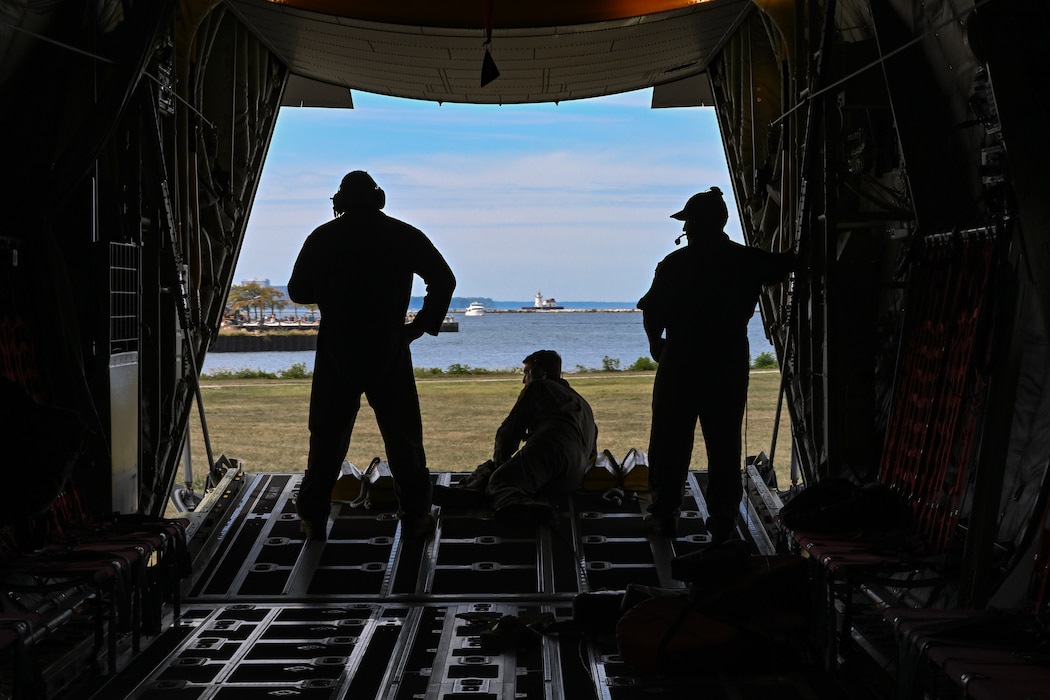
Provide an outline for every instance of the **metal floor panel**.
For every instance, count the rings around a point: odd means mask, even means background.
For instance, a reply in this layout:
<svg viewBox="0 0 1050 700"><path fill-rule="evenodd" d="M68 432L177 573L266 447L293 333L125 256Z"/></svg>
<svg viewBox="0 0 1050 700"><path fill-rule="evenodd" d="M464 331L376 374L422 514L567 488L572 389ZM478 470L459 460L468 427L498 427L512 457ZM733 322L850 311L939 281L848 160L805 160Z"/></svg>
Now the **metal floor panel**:
<svg viewBox="0 0 1050 700"><path fill-rule="evenodd" d="M151 700L232 699L270 697L319 698L388 698L394 700L476 698L580 698L582 687L563 684L562 653L557 635L535 635L503 642L495 648L484 637L504 615L527 619L545 613L553 620L565 620L572 607L467 602L455 604L372 604L324 605L268 604L197 605L187 608L172 632L185 634L183 641L160 661L145 668L129 668L123 675L122 698ZM103 690L116 693L116 685Z"/></svg>
<svg viewBox="0 0 1050 700"><path fill-rule="evenodd" d="M691 473L677 540L644 535L645 498L616 506L597 494L578 493L558 504L559 517L554 527L512 527L496 522L489 511L438 510L437 531L426 539L405 539L393 509L366 510L335 503L327 542L304 542L293 503L301 476L286 474L245 475L225 495L221 507L202 515L190 538L195 555L194 573L184 587L182 615L144 654L92 696L155 700L236 700L261 697L317 699L454 700L464 699L627 700L656 697L755 698L827 698L840 696L816 693L807 680L781 668L770 678L757 673L681 678L640 678L619 657L614 636L583 635L573 619L574 598L581 593L625 590L631 583L668 589L685 587L670 577L670 560L706 544L702 479ZM435 482L448 485L455 475L435 474ZM777 668L777 664L756 660L757 668ZM540 619L539 632L523 627Z"/></svg>
<svg viewBox="0 0 1050 700"><path fill-rule="evenodd" d="M287 697L314 700L463 700L470 697L485 700L631 700L702 697L706 700L792 699L805 700L841 700L841 695L818 690L810 678L796 668L779 671L769 659L753 658L755 673L681 677L659 676L640 677L618 658L614 638L583 641L576 633L526 634L491 640L492 631L507 617L527 621L545 615L556 625L572 619L570 604L464 603L351 603L343 605L257 603L189 606L169 634L183 635L180 643L164 656L133 665L92 697L98 699L120 697L130 700L240 700Z"/></svg>
<svg viewBox="0 0 1050 700"><path fill-rule="evenodd" d="M301 476L284 474L255 475L241 492L241 501L227 511L228 520L216 532L187 587L186 598L192 601L312 601L320 597L329 601L462 598L489 599L531 598L568 599L581 592L624 588L631 583L672 588L682 585L668 577L669 559L702 546L708 539L703 527L704 506L694 479L687 491L686 508L680 521L680 539L647 538L643 529L644 499L617 506L602 500L599 494L580 493L559 503L559 517L553 527L514 527L497 522L489 511L447 510L439 513L437 532L425 540L404 539L393 508L362 509L343 503L334 503L327 542L304 542L295 511L294 498ZM447 473L434 477L448 481Z"/></svg>

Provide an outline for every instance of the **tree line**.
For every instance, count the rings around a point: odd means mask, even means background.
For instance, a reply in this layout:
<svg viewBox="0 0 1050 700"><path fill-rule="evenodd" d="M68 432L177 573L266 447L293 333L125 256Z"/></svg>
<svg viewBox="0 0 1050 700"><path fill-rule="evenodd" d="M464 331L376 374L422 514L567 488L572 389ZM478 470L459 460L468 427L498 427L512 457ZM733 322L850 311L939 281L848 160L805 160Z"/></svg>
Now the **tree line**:
<svg viewBox="0 0 1050 700"><path fill-rule="evenodd" d="M227 320L235 322L262 322L265 316L279 318L289 306L292 310L292 316L298 319L302 309L308 318L317 319L318 309L316 304L298 304L289 299L283 291L274 287L253 282L237 285L233 285L227 298L226 311Z"/></svg>

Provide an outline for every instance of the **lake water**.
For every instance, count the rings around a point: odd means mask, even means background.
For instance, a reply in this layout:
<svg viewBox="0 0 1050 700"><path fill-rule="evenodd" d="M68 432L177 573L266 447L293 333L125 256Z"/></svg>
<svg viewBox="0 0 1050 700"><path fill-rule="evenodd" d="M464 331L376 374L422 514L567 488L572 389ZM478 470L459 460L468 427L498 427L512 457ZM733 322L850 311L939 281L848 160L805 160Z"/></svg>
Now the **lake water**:
<svg viewBox="0 0 1050 700"><path fill-rule="evenodd" d="M565 372L573 372L581 368L602 369L605 356L618 361L620 369L625 369L641 357L649 357L648 343L642 325L642 314L638 311L617 311L530 313L503 313L488 311L483 317L468 317L458 311L451 314L459 324L459 331L423 336L412 345L413 363L415 367L447 369L454 364L489 370L519 369L523 358L536 349L553 349L561 354ZM299 362L313 370L314 351L299 352L209 353L202 368L205 374L223 370L255 369L277 373ZM752 358L763 352L774 352L766 339L760 315L756 313L748 327ZM582 302L584 308L599 308L599 302ZM606 302L602 308L630 308Z"/></svg>

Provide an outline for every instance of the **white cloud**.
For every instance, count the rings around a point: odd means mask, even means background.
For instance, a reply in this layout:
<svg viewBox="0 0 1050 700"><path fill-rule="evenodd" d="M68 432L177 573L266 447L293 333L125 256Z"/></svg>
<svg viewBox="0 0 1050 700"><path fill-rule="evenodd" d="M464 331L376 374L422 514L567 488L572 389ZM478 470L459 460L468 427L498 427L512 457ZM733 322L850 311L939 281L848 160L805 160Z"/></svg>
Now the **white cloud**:
<svg viewBox="0 0 1050 700"><path fill-rule="evenodd" d="M446 255L459 279L459 293L503 300L530 300L538 289L563 300L633 300L646 291L656 262L671 250L681 225L668 218L694 192L714 184L731 193L720 141L709 113L656 114L647 109L648 96L630 95L596 104L507 108L421 105L363 98L355 111L300 110L281 117L260 186L238 268L238 277L268 277L276 284L285 283L304 236L331 216L329 199L347 169L368 169L387 192L387 212L423 229Z"/></svg>

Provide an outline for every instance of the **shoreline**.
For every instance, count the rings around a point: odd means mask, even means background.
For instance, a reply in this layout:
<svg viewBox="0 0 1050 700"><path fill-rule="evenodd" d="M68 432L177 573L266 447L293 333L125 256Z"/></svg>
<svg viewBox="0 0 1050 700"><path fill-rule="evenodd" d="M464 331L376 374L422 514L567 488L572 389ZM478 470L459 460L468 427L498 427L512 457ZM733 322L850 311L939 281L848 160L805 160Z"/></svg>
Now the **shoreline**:
<svg viewBox="0 0 1050 700"><path fill-rule="evenodd" d="M567 308L553 309L535 308L501 309L498 308L494 309L485 309L485 315L492 314L521 313L628 313L641 312L636 308ZM448 313L464 313L466 309L450 309Z"/></svg>
<svg viewBox="0 0 1050 700"><path fill-rule="evenodd" d="M318 322L301 323L279 322L275 323L229 325L220 327L219 331L208 350L212 353L269 352L295 352L316 350L317 335L319 326ZM556 309L534 308L485 309L484 315L470 318L481 318L485 315L526 314L548 314L641 313L638 308L560 308ZM449 318L465 314L465 309L453 309L448 312ZM459 331L457 319L455 329L442 327L443 332Z"/></svg>

